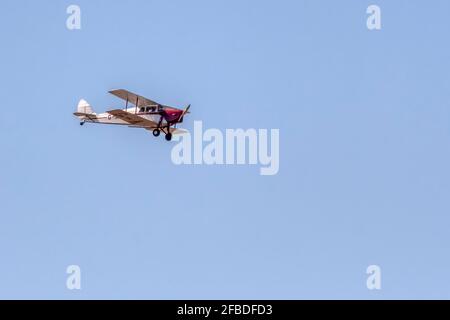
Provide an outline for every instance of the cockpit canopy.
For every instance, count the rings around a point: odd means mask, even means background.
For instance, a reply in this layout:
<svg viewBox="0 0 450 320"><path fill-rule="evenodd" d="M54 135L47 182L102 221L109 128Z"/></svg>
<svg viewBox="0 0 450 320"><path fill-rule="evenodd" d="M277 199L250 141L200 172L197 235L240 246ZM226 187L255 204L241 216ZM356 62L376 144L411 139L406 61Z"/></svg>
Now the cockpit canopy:
<svg viewBox="0 0 450 320"><path fill-rule="evenodd" d="M145 107L140 107L139 112L140 113L144 113L155 112L160 110L160 106L149 106Z"/></svg>

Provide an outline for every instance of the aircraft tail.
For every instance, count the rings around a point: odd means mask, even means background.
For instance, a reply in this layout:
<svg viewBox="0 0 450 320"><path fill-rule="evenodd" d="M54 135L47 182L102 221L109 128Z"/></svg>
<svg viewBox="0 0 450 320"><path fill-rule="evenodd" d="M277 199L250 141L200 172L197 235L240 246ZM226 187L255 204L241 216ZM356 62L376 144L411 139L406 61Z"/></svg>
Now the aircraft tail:
<svg viewBox="0 0 450 320"><path fill-rule="evenodd" d="M94 113L92 108L91 106L86 100L82 99L81 99L78 104L77 108L77 112L80 113L90 114Z"/></svg>
<svg viewBox="0 0 450 320"><path fill-rule="evenodd" d="M78 104L76 112L73 114L78 117L83 118L89 115L95 115L91 106L86 100L82 99L81 99Z"/></svg>

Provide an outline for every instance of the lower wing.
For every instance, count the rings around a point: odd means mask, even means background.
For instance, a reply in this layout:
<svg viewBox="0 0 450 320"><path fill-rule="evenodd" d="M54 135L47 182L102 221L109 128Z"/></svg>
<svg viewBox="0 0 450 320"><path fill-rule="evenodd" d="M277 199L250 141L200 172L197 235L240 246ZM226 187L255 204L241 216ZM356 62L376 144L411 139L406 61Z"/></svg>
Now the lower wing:
<svg viewBox="0 0 450 320"><path fill-rule="evenodd" d="M158 123L155 122L148 119L132 113L123 110L117 109L115 110L107 111L107 113L112 115L126 122L132 126L132 127L149 128L153 128L153 129L158 127Z"/></svg>
<svg viewBox="0 0 450 320"><path fill-rule="evenodd" d="M157 128L159 124L155 122L142 117L141 116L124 111L124 110L117 109L115 110L107 111L107 113L112 115L128 123L130 127L137 128L143 128L151 131ZM189 131L182 129L173 128L169 128L170 132L175 135L180 135L188 133ZM159 129L168 130L165 128L159 128Z"/></svg>

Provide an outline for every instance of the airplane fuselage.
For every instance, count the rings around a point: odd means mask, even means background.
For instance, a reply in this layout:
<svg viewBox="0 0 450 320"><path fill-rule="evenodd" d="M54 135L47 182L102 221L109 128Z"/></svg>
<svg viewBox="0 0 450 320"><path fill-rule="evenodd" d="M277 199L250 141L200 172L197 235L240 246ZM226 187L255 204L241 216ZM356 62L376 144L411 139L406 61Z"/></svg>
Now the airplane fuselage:
<svg viewBox="0 0 450 320"><path fill-rule="evenodd" d="M135 114L143 118L160 124L161 127L163 127L177 123L183 111L178 109L166 108L159 113L155 112L140 112L135 107L131 108L128 108L123 111L133 114ZM98 114L86 116L84 120L87 122L106 124L123 125L129 125L131 124L107 112Z"/></svg>

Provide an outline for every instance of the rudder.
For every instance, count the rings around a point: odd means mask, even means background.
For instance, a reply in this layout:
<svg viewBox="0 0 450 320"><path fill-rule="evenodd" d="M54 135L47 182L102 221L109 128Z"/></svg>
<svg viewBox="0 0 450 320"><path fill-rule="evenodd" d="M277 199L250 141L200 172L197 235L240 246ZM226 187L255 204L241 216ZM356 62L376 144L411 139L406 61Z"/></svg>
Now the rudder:
<svg viewBox="0 0 450 320"><path fill-rule="evenodd" d="M82 114L94 114L93 110L91 106L86 100L82 99L81 99L78 104L77 109L77 113Z"/></svg>

